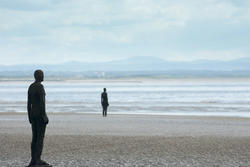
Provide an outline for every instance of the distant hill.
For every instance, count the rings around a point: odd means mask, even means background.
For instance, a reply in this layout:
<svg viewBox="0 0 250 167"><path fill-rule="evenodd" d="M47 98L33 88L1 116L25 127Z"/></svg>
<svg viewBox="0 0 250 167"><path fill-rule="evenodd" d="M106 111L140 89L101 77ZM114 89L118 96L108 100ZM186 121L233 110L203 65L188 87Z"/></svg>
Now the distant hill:
<svg viewBox="0 0 250 167"><path fill-rule="evenodd" d="M73 61L60 64L49 65L47 64L43 64L37 65L29 64L9 65L11 66L0 65L0 71L32 71L35 69L40 68L46 71L65 71L63 72L69 71L73 72L90 71L161 71L184 70L206 70L219 71L246 70L250 70L250 57L243 58L229 61L219 61L201 60L186 62L188 61L166 61L160 58L150 57L143 57L139 56L137 57L132 57L127 59L116 61L102 62L90 63Z"/></svg>
<svg viewBox="0 0 250 167"><path fill-rule="evenodd" d="M41 69L45 71L47 80L81 79L112 78L136 78L140 77L147 78L161 78L196 77L250 77L250 58L243 58L230 61L216 61L202 60L186 62L176 61L166 61L162 59L153 57L133 57L126 59L117 61L90 63L73 61L60 64L49 65L47 64L36 65L28 64L13 65L9 66L0 65L0 80L19 79L32 79L33 73L35 69Z"/></svg>

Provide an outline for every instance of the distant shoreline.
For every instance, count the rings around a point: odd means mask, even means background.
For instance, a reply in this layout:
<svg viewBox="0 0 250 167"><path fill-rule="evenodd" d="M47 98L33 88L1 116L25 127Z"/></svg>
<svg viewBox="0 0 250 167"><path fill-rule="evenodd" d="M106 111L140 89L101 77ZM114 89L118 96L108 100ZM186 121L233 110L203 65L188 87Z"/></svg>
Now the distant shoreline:
<svg viewBox="0 0 250 167"><path fill-rule="evenodd" d="M184 115L178 114L172 113L174 114L167 114L169 113L161 114L157 114L151 113L147 114L143 113L133 113L135 114L127 113L108 113L108 115L115 116L122 116L141 117L157 117L176 118L199 118L210 119L208 118L214 119L218 118L219 119L250 119L250 114L249 116L245 116L227 115L202 115L202 113L196 115L188 114ZM77 112L47 112L49 116L50 115L79 115L96 116L101 115L101 111L100 113L94 112L81 112L83 113ZM25 112L0 112L0 116L7 115L27 115L27 113Z"/></svg>
<svg viewBox="0 0 250 167"><path fill-rule="evenodd" d="M44 76L46 77L46 81L44 82L98 82L132 82L139 83L145 81L178 81L183 80L206 81L212 81L216 80L227 81L235 80L240 81L250 81L250 76L248 77L173 77L159 78L141 77L121 78L55 78L48 77ZM0 76L0 82L31 82L35 80L31 77L27 78L1 78Z"/></svg>

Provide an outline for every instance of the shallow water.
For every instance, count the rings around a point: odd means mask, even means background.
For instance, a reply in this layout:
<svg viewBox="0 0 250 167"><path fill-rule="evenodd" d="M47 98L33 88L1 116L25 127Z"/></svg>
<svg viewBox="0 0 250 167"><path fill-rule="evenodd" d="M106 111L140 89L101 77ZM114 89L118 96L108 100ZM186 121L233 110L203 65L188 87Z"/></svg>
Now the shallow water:
<svg viewBox="0 0 250 167"><path fill-rule="evenodd" d="M47 112L66 112L89 113L101 113L100 97L103 87L107 88L110 106L108 113L125 114L146 114L169 115L196 115L233 116L250 117L250 79L178 79L161 80L113 81L57 81L43 82L46 90ZM27 92L30 82L17 82L11 81L9 82L0 82L0 112L26 112Z"/></svg>

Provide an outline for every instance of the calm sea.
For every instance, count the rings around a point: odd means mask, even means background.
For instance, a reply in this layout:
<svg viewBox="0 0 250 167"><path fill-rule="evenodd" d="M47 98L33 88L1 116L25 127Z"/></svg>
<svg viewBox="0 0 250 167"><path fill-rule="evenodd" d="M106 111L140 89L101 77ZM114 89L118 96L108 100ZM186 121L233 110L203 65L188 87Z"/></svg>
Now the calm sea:
<svg viewBox="0 0 250 167"><path fill-rule="evenodd" d="M250 79L220 79L177 79L155 80L139 80L135 81L131 80L125 81L84 81L52 81L43 83L46 90L46 106L47 112L53 112L57 113L61 112L90 113L101 113L101 107L100 100L102 89L106 86L108 94L110 106L108 112L119 114L145 114L168 115L195 115L218 116L231 116L250 117ZM26 112L27 92L30 82L19 82L9 81L7 82L0 82L0 112Z"/></svg>

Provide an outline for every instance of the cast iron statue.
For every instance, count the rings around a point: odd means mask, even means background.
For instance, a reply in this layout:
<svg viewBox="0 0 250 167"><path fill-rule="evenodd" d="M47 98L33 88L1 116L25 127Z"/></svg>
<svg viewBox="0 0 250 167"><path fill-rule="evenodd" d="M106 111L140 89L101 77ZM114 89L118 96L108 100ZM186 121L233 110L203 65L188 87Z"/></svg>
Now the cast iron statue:
<svg viewBox="0 0 250 167"><path fill-rule="evenodd" d="M49 120L46 113L45 106L45 91L44 86L40 83L44 80L44 75L42 70L36 70L34 73L35 82L33 83L29 86L28 95L28 106L27 104L28 115L29 121L31 125L32 129L32 133L31 154L31 159L30 163L28 167L37 166L41 166L52 167L48 163L42 160L41 161L41 156L43 148L43 144L45 133L47 123L48 124Z"/></svg>
<svg viewBox="0 0 250 167"><path fill-rule="evenodd" d="M108 100L108 96L106 92L106 88L102 89L105 91L101 94L101 102L103 110L103 117L106 117L107 115L107 109L109 105Z"/></svg>

